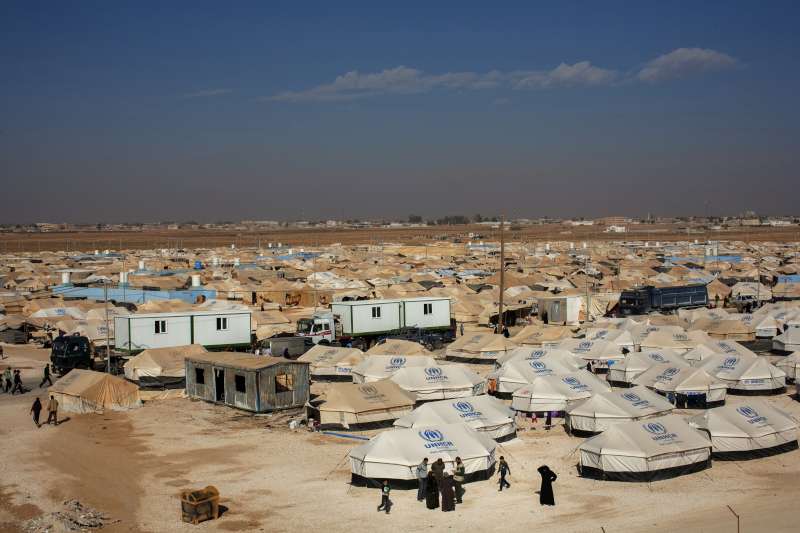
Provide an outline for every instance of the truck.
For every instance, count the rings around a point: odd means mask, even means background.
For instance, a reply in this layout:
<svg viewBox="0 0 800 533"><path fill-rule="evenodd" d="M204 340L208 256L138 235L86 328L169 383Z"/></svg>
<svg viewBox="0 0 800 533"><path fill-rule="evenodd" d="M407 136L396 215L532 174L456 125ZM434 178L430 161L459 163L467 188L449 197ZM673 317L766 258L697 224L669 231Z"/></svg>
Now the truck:
<svg viewBox="0 0 800 533"><path fill-rule="evenodd" d="M451 317L451 302L450 298L423 297L419 298L371 300L364 300L332 303L329 311L317 312L310 318L297 320L297 336L307 338L314 344L351 344L358 347L366 347L378 339L401 335L406 337L410 329L420 333L420 337L433 342L432 337L442 337L442 343L454 337L454 323Z"/></svg>
<svg viewBox="0 0 800 533"><path fill-rule="evenodd" d="M705 284L689 284L691 285L664 287L642 286L622 291L619 302L617 316L642 315L654 312L675 312L679 309L706 307L709 303L707 288Z"/></svg>
<svg viewBox="0 0 800 533"><path fill-rule="evenodd" d="M77 334L72 335L55 337L52 342L50 358L53 370L58 374L62 375L75 368L93 369L93 356L91 344L88 338Z"/></svg>

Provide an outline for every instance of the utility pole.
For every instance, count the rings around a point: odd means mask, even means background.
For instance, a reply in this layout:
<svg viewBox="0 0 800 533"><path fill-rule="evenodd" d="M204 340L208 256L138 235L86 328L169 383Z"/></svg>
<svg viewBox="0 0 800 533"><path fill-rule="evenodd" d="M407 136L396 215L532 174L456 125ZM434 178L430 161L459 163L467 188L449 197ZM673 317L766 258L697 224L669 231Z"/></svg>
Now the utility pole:
<svg viewBox="0 0 800 533"><path fill-rule="evenodd" d="M587 304L585 321L588 322L590 321L591 298L590 285L589 278L590 278L589 274L590 254L590 250L587 254L585 265L586 287L586 300Z"/></svg>
<svg viewBox="0 0 800 533"><path fill-rule="evenodd" d="M109 320L108 301L108 281L104 279L105 322L106 328L106 349L107 367L107 371L110 375L111 371L110 344Z"/></svg>
<svg viewBox="0 0 800 533"><path fill-rule="evenodd" d="M500 221L500 283L499 306L499 316L498 320L499 328L502 332L504 325L503 306L504 308L504 294L505 284L504 275L505 263L504 265L505 257L505 249L504 226L504 214Z"/></svg>

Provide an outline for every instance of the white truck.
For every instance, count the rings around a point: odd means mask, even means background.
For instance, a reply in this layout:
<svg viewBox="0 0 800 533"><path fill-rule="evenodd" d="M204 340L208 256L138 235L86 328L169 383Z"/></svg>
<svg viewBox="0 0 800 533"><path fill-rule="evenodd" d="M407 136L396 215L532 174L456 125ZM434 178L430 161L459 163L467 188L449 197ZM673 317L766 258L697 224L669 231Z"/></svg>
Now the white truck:
<svg viewBox="0 0 800 533"><path fill-rule="evenodd" d="M332 303L330 311L315 313L312 318L298 320L296 336L307 337L315 344L351 343L364 346L381 337L404 335L424 342L423 336L435 333L445 336L454 332L451 317L451 303L450 298L422 297L403 299L366 300Z"/></svg>

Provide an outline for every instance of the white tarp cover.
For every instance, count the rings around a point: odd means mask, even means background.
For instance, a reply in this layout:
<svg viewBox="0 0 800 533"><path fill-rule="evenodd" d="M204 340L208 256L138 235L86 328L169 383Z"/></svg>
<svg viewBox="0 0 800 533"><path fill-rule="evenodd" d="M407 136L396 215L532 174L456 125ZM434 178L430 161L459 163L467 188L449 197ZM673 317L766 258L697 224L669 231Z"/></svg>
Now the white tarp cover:
<svg viewBox="0 0 800 533"><path fill-rule="evenodd" d="M431 464L440 458L444 461L446 469L452 471L456 456L461 458L467 474L489 470L495 462L495 452L496 444L493 439L474 430L462 423L440 425L418 429L395 429L383 432L364 444L353 449L349 454L352 473L365 478L411 480L416 479L416 468L426 456Z"/></svg>
<svg viewBox="0 0 800 533"><path fill-rule="evenodd" d="M630 331L618 329L594 328L589 328L586 333L586 340L596 341L603 340L608 341L615 345L619 346L620 349L624 347L633 352L635 344L634 339Z"/></svg>
<svg viewBox="0 0 800 533"><path fill-rule="evenodd" d="M786 375L784 371L769 363L765 358L756 356L746 357L735 355L716 354L703 360L698 366L728 385L730 389L753 391L769 391L784 388Z"/></svg>
<svg viewBox="0 0 800 533"><path fill-rule="evenodd" d="M598 366L611 366L625 359L621 347L616 345L609 341L602 340L594 341L583 339L569 339L559 343L558 348L566 350L581 358L586 361L591 361Z"/></svg>
<svg viewBox="0 0 800 533"><path fill-rule="evenodd" d="M337 347L318 344L297 359L298 361L310 363L310 372L312 376L321 376L325 377L338 376L342 376L347 377L351 375L353 368L362 362L366 357L364 353L355 348Z"/></svg>
<svg viewBox="0 0 800 533"><path fill-rule="evenodd" d="M700 330L695 330L687 332L680 328L663 326L658 330L652 332L641 340L640 345L640 350L651 349L669 348L682 355L700 345L714 341L706 333Z"/></svg>
<svg viewBox="0 0 800 533"><path fill-rule="evenodd" d="M678 469L699 463L708 463L711 451L711 443L702 433L691 427L679 416L671 414L662 417L641 421L628 422L614 425L602 433L587 440L579 446L581 468L587 467L609 474L644 474L669 469Z"/></svg>
<svg viewBox="0 0 800 533"><path fill-rule="evenodd" d="M533 412L556 411L563 411L574 402L588 398L596 393L611 390L609 385L586 370L579 370L570 374L544 376L536 378L532 383L516 390L512 396L512 408L518 411Z"/></svg>
<svg viewBox="0 0 800 533"><path fill-rule="evenodd" d="M698 345L698 346L688 351L684 356L684 357L690 364L694 364L707 358L718 353L711 348L705 345Z"/></svg>
<svg viewBox="0 0 800 533"><path fill-rule="evenodd" d="M515 343L499 334L474 332L465 332L465 334L457 339L447 347L446 353L446 357L456 359L471 359L492 361L512 350L517 346Z"/></svg>
<svg viewBox="0 0 800 533"><path fill-rule="evenodd" d="M797 443L797 424L790 415L764 402L752 401L738 405L728 405L708 410L687 420L691 426L705 431L710 435L713 453L754 452Z"/></svg>
<svg viewBox="0 0 800 533"><path fill-rule="evenodd" d="M406 367L397 371L389 378L405 390L415 395L417 401L459 398L483 394L485 387L485 382L482 377L463 366L457 364L449 365L434 365L419 367Z"/></svg>
<svg viewBox="0 0 800 533"><path fill-rule="evenodd" d="M543 346L554 345L565 339L573 337L573 333L571 328L564 326L539 325L535 324L526 326L515 335L511 340L518 345L524 345Z"/></svg>
<svg viewBox="0 0 800 533"><path fill-rule="evenodd" d="M408 367L424 367L433 366L437 364L433 357L411 356L370 355L352 369L352 379L354 383L366 383L388 378L401 369Z"/></svg>
<svg viewBox="0 0 800 533"><path fill-rule="evenodd" d="M543 358L517 359L507 362L499 369L489 374L489 378L496 380L498 393L512 393L523 386L532 384L538 377L558 375L566 375L578 371L582 367L568 360L563 360L556 357Z"/></svg>
<svg viewBox="0 0 800 533"><path fill-rule="evenodd" d="M790 327L785 331L774 337L773 342L773 349L781 351L793 351L800 350L800 327L794 326L795 327Z"/></svg>
<svg viewBox="0 0 800 533"><path fill-rule="evenodd" d="M597 433L604 431L615 424L661 416L668 414L675 408L661 396L640 385L629 389L599 392L588 399L567 408L566 422L567 426L574 430Z"/></svg>
<svg viewBox="0 0 800 533"><path fill-rule="evenodd" d="M419 343L400 339L387 339L385 342L378 344L367 350L366 354L371 355L391 355L414 356L432 356L432 353Z"/></svg>
<svg viewBox="0 0 800 533"><path fill-rule="evenodd" d="M340 383L331 383L322 396L322 403L316 406L320 414L320 424L339 424L346 428L353 424L358 424L394 420L412 412L415 402L414 397L389 380L381 380L366 384Z"/></svg>
<svg viewBox="0 0 800 533"><path fill-rule="evenodd" d="M186 357L208 352L202 345L195 344L182 346L159 348L151 348L143 351L126 362L123 367L125 378L132 381L139 381L143 378L185 378L185 361Z"/></svg>
<svg viewBox="0 0 800 533"><path fill-rule="evenodd" d="M734 355L745 358L750 357L757 357L756 354L739 343L735 341L727 340L714 340L703 345L718 353L730 356Z"/></svg>
<svg viewBox="0 0 800 533"><path fill-rule="evenodd" d="M400 418L394 422L394 426L408 428L420 428L455 423L464 423L477 431L487 435L494 439L499 439L514 434L516 429L514 419L514 411L507 406L502 401L487 395L465 397L454 400L445 400L426 403L415 409L409 414Z"/></svg>
<svg viewBox="0 0 800 533"><path fill-rule="evenodd" d="M141 407L141 401L138 387L124 379L105 373L79 369L74 369L54 383L48 390L49 394L54 396L59 403L59 409L70 413L91 413L102 412L107 409L114 410L126 410Z"/></svg>
<svg viewBox="0 0 800 533"><path fill-rule="evenodd" d="M507 353L496 361L497 368L508 362L515 360L538 360L544 362L557 362L572 368L577 369L585 367L585 361L571 353L563 349L538 347L528 345L519 347Z"/></svg>
<svg viewBox="0 0 800 533"><path fill-rule="evenodd" d="M785 372L787 379L796 379L798 375L798 368L800 365L800 351L798 351L780 359L776 364L777 367Z"/></svg>
<svg viewBox="0 0 800 533"><path fill-rule="evenodd" d="M727 394L727 385L700 368L678 366L667 364L660 364L652 367L635 378L632 383L650 388L665 394L670 393L680 394L688 396L705 395L707 402L714 402L723 401Z"/></svg>
<svg viewBox="0 0 800 533"><path fill-rule="evenodd" d="M623 362L613 365L609 370L607 376L608 381L620 383L631 383L635 377L657 364L670 364L676 366L689 366L688 362L670 348L664 349L650 349L640 352L633 352L628 354Z"/></svg>

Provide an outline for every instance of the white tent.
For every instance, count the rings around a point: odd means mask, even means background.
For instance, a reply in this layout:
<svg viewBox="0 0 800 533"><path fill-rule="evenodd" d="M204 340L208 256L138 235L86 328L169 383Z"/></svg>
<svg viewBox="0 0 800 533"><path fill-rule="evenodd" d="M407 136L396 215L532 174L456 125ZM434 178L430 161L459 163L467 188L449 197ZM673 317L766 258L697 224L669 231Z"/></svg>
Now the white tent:
<svg viewBox="0 0 800 533"><path fill-rule="evenodd" d="M785 331L774 337L773 342L773 349L784 352L800 351L800 325L789 327Z"/></svg>
<svg viewBox="0 0 800 533"><path fill-rule="evenodd" d="M775 366L784 371L787 379L796 380L798 375L798 371L800 366L800 350L778 360Z"/></svg>
<svg viewBox="0 0 800 533"><path fill-rule="evenodd" d="M415 429L453 423L464 423L477 431L497 440L514 435L516 430L514 419L514 411L507 406L502 401L487 395L467 397L455 400L445 400L426 403L417 408L411 413L395 421L394 426Z"/></svg>
<svg viewBox="0 0 800 533"><path fill-rule="evenodd" d="M662 416L670 413L675 408L662 397L644 387L638 386L622 391L611 391L599 392L588 399L567 408L565 423L570 430L594 433L605 431L614 424Z"/></svg>
<svg viewBox="0 0 800 533"><path fill-rule="evenodd" d="M670 349L650 349L640 352L633 352L628 354L623 362L612 366L609 370L607 377L608 382L628 384L632 382L635 377L657 364L670 364L674 366L690 366L687 361Z"/></svg>
<svg viewBox="0 0 800 533"><path fill-rule="evenodd" d="M676 366L668 364L655 365L635 378L632 383L653 389L664 394L673 394L687 397L691 400L697 400L700 404L724 401L727 393L727 385L723 382L712 376L702 369L691 367Z"/></svg>
<svg viewBox="0 0 800 533"><path fill-rule="evenodd" d="M608 341L620 348L618 349L626 348L630 351L634 351L635 347L634 339L630 331L619 329L589 328L586 332L585 339L592 341L599 341L603 340Z"/></svg>
<svg viewBox="0 0 800 533"><path fill-rule="evenodd" d="M387 339L386 341L375 345L366 352L367 355L417 356L432 356L433 354L420 344L415 342L398 339Z"/></svg>
<svg viewBox="0 0 800 533"><path fill-rule="evenodd" d="M585 366L584 361L573 354L565 350L556 348L543 348L528 345L519 347L507 353L496 361L497 368L508 362L515 360L538 360L544 362L558 362L572 367L576 370Z"/></svg>
<svg viewBox="0 0 800 533"><path fill-rule="evenodd" d="M466 333L448 346L445 354L448 359L463 360L473 360L491 362L504 355L518 346L512 341L499 334L475 332L464 332Z"/></svg>
<svg viewBox="0 0 800 533"><path fill-rule="evenodd" d="M700 345L714 341L706 333L700 330L694 330L687 333L680 328L671 327L670 330L664 327L649 334L640 342L640 350L668 348L682 355Z"/></svg>
<svg viewBox="0 0 800 533"><path fill-rule="evenodd" d="M738 406L729 405L708 410L687 420L690 425L707 433L712 443L712 454L715 459L736 459L761 457L798 448L797 435L797 424L790 415L764 402L752 401Z"/></svg>
<svg viewBox="0 0 800 533"><path fill-rule="evenodd" d="M142 386L155 385L185 384L185 358L206 352L208 351L200 344L189 345L172 347L147 349L127 361L124 365L124 374L126 379L137 382Z"/></svg>
<svg viewBox="0 0 800 533"><path fill-rule="evenodd" d="M582 476L611 480L638 481L649 481L677 476L702 470L710 466L711 444L703 434L688 425L681 417L673 414L653 419L616 424L600 434L589 439L579 446L580 454L580 470Z"/></svg>
<svg viewBox="0 0 800 533"><path fill-rule="evenodd" d="M485 383L483 378L465 367L457 364L447 365L434 365L422 367L406 367L397 371L389 378L405 390L415 395L418 401L447 399L467 397L484 393Z"/></svg>
<svg viewBox="0 0 800 533"><path fill-rule="evenodd" d="M452 470L456 456L461 458L467 475L486 472L494 465L496 444L493 439L476 431L461 423L432 426L424 429L395 429L382 432L368 442L353 449L349 454L353 476L381 480L385 479L408 480L416 480L416 467L427 457L431 463L440 458L444 461L446 469Z"/></svg>
<svg viewBox="0 0 800 533"><path fill-rule="evenodd" d="M718 354L709 357L702 361L698 366L728 385L729 390L768 393L785 389L785 372L769 363L765 358L756 356L748 357L733 355Z"/></svg>
<svg viewBox="0 0 800 533"><path fill-rule="evenodd" d="M724 340L715 340L711 342L703 345L718 353L730 356L738 356L744 358L750 358L757 357L756 354L736 341Z"/></svg>
<svg viewBox="0 0 800 533"><path fill-rule="evenodd" d="M330 379L339 378L344 378L350 381L353 368L362 362L366 357L363 352L355 348L337 347L329 346L318 344L313 347L307 352L298 358L298 361L310 363L310 372L312 376Z"/></svg>
<svg viewBox="0 0 800 533"><path fill-rule="evenodd" d="M519 411L532 412L563 411L574 402L588 398L596 393L611 390L609 385L586 370L580 370L569 374L544 376L536 378L532 383L516 390L512 396L512 409Z"/></svg>
<svg viewBox="0 0 800 533"><path fill-rule="evenodd" d="M501 393L512 393L521 387L530 384L539 377L555 375L565 375L579 370L581 367L568 360L563 360L556 358L548 358L534 359L517 359L507 362L499 369L489 374L488 378L496 380L496 392Z"/></svg>
<svg viewBox="0 0 800 533"><path fill-rule="evenodd" d="M412 412L415 402L414 397L389 380L382 380L366 384L340 383L332 383L320 398L321 402L314 406L319 412L320 424L339 424L346 428L354 424L372 423L393 420Z"/></svg>
<svg viewBox="0 0 800 533"><path fill-rule="evenodd" d="M558 348L566 350L586 361L592 361L593 365L600 367L607 367L625 360L622 352L622 348L608 341L603 340L593 341L582 339L569 339L559 343Z"/></svg>
<svg viewBox="0 0 800 533"><path fill-rule="evenodd" d="M126 410L141 407L142 404L137 386L119 377L104 373L88 370L74 369L54 383L48 390L49 394L54 396L59 403L59 408L64 411L74 413L89 413L102 412L106 410Z"/></svg>
<svg viewBox="0 0 800 533"><path fill-rule="evenodd" d="M691 364L696 364L701 361L709 357L718 353L711 348L705 345L698 345L698 346L690 350L684 355L684 359Z"/></svg>
<svg viewBox="0 0 800 533"><path fill-rule="evenodd" d="M354 383L366 383L388 378L400 369L408 367L423 367L437 365L436 361L432 357L410 356L370 355L352 369L352 379Z"/></svg>
<svg viewBox="0 0 800 533"><path fill-rule="evenodd" d="M572 329L566 326L558 326L533 324L525 327L516 334L511 340L518 345L541 346L546 347L555 345L567 338L571 338L573 334Z"/></svg>

